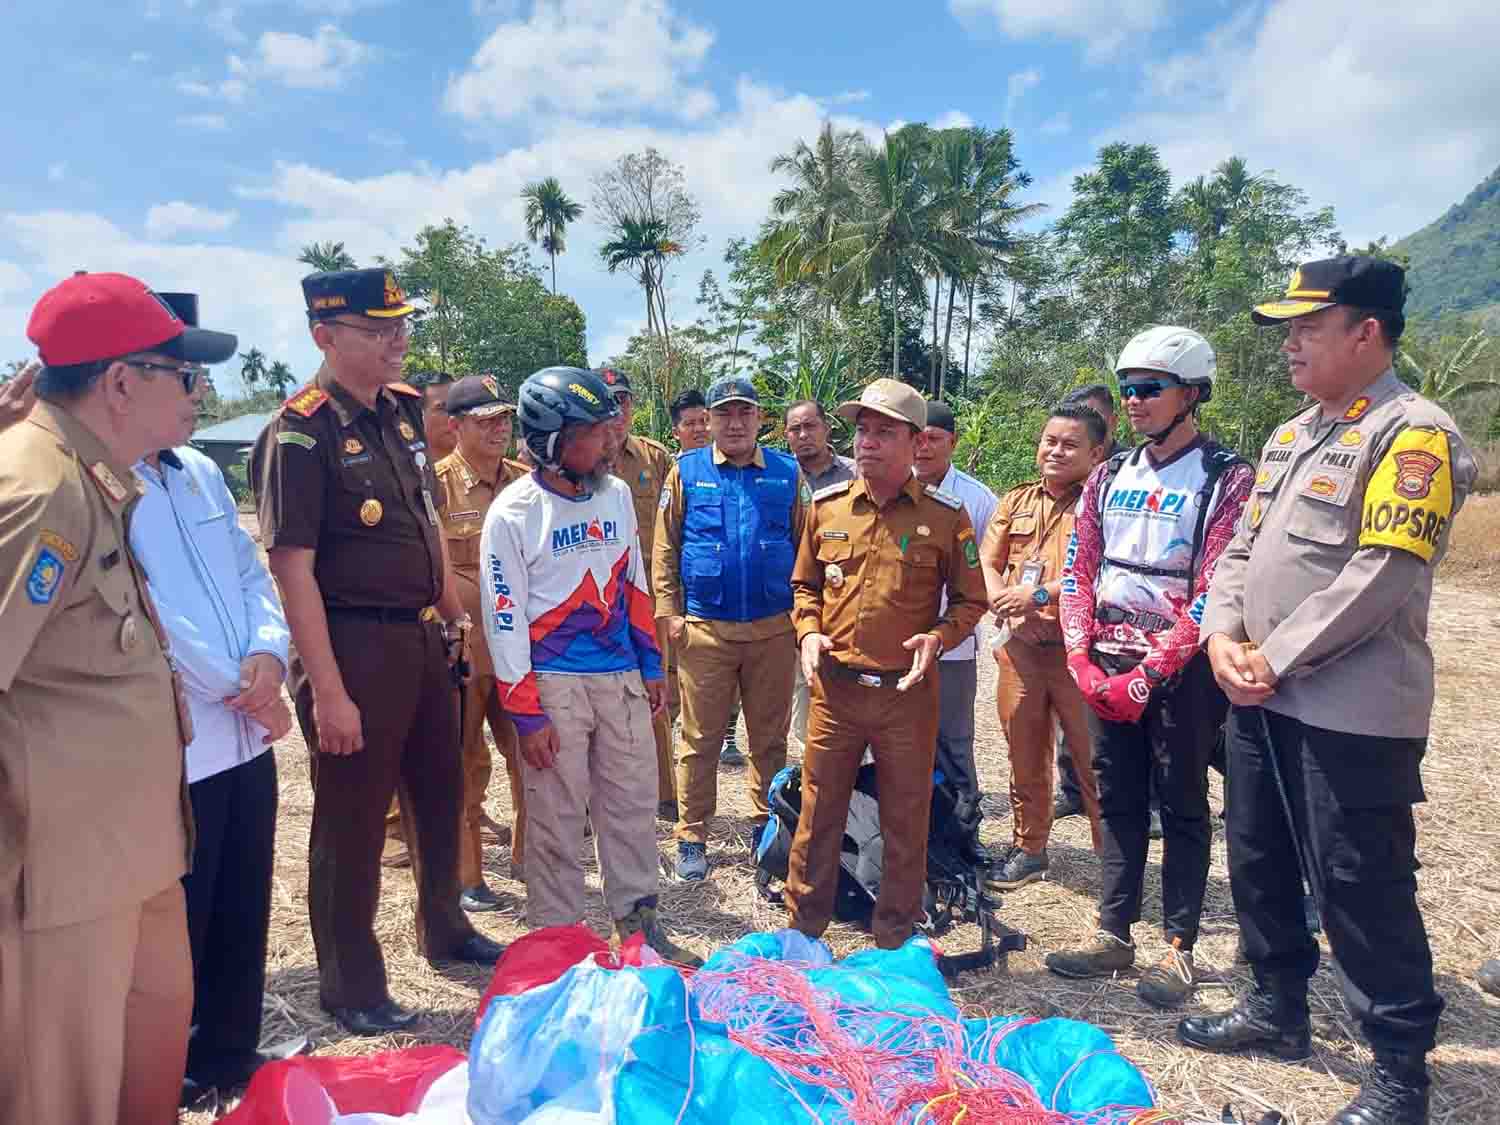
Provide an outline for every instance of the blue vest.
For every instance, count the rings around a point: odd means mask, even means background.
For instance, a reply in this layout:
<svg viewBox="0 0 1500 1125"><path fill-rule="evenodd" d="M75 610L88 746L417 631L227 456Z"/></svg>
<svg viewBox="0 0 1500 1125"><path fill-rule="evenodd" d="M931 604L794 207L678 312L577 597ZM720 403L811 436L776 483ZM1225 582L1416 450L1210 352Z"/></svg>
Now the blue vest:
<svg viewBox="0 0 1500 1125"><path fill-rule="evenodd" d="M762 447L765 468L714 463L712 445L681 455L678 465L684 503L680 564L688 615L714 620L749 621L791 611L793 603L790 582L796 547L792 540L791 518L800 477L797 462L790 455Z"/></svg>

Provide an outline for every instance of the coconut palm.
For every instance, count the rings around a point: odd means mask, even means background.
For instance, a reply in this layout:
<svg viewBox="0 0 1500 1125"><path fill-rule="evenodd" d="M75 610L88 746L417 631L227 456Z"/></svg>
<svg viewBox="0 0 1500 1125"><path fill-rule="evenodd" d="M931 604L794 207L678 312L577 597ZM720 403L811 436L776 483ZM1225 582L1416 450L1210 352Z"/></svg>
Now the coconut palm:
<svg viewBox="0 0 1500 1125"><path fill-rule="evenodd" d="M315 242L303 246L296 260L309 266L316 271L337 271L355 269L357 265L354 259L346 250L344 241Z"/></svg>
<svg viewBox="0 0 1500 1125"><path fill-rule="evenodd" d="M271 364L265 375L266 381L277 395L284 397L295 380L295 376L288 364L283 361L277 361Z"/></svg>
<svg viewBox="0 0 1500 1125"><path fill-rule="evenodd" d="M892 316L892 375L899 378L900 294L924 291L925 278L939 268L950 272L961 268L966 254L963 241L949 227L944 216L948 201L934 196L923 177L922 138L905 129L885 136L883 145L860 158L858 183L859 205L855 216L839 224L824 253L834 265L829 281L837 295L858 295L887 286Z"/></svg>
<svg viewBox="0 0 1500 1125"><path fill-rule="evenodd" d="M668 236L666 221L661 219L624 217L620 220L617 236L601 246L599 253L609 272L613 273L625 266L642 286L646 300L648 333L661 335L669 362L671 349L662 279L667 260L684 254L684 248Z"/></svg>
<svg viewBox="0 0 1500 1125"><path fill-rule="evenodd" d="M254 393L267 375L266 356L257 348L253 347L246 352L239 353L239 357L242 361L241 378L248 392Z"/></svg>
<svg viewBox="0 0 1500 1125"><path fill-rule="evenodd" d="M828 251L838 224L853 215L859 203L853 180L858 161L869 152L862 135L854 131L835 131L831 122L825 122L812 149L800 139L791 154L778 155L771 163L771 172L791 176L792 185L777 192L772 201L773 224L765 242L771 262L783 284L808 273L818 273L824 293L825 319L832 319L832 295L829 281L834 267Z"/></svg>
<svg viewBox="0 0 1500 1125"><path fill-rule="evenodd" d="M1500 388L1500 379L1488 374L1470 378L1469 372L1483 356L1491 341L1482 329L1464 339L1447 355L1438 354L1434 348L1417 347L1421 358L1413 358L1413 345L1404 343L1398 358L1418 379L1418 392L1424 397L1441 404L1450 404L1480 391Z"/></svg>
<svg viewBox="0 0 1500 1125"><path fill-rule="evenodd" d="M556 257L565 250L566 227L578 219L584 211L582 205L572 200L564 191L556 177L548 177L543 180L526 185L520 196L526 201L525 220L528 239L534 244L539 242L551 260L552 290L555 297L557 292L556 271Z"/></svg>

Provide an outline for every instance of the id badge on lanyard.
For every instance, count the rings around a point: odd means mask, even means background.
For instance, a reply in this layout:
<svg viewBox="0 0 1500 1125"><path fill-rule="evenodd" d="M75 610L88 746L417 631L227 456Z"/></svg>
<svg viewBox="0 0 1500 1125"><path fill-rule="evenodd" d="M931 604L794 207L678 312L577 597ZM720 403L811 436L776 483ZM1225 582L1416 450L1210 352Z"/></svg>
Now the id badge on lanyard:
<svg viewBox="0 0 1500 1125"><path fill-rule="evenodd" d="M1043 564L1041 560L1033 559L1023 563L1019 578L1019 585L1036 585L1040 583L1043 571Z"/></svg>

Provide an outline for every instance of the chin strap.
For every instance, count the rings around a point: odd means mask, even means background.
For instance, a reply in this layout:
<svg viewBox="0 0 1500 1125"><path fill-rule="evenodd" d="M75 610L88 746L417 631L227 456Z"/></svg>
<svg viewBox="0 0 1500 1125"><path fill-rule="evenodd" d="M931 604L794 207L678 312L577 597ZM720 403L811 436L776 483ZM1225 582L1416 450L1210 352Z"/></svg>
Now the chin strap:
<svg viewBox="0 0 1500 1125"><path fill-rule="evenodd" d="M1189 418L1194 412L1197 403L1178 413L1166 427L1154 433L1149 433L1145 435L1152 445L1160 445L1164 443L1182 422Z"/></svg>

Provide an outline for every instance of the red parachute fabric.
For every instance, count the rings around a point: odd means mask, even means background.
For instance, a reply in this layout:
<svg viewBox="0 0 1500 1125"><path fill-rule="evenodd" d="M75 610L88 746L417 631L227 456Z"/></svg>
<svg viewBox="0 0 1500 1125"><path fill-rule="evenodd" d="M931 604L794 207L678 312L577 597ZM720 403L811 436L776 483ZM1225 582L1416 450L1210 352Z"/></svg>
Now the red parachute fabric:
<svg viewBox="0 0 1500 1125"><path fill-rule="evenodd" d="M518 995L534 987L550 984L588 957L604 968L614 970L627 966L640 967L644 935L639 932L624 942L617 953L590 928L582 924L575 925L548 927L528 933L510 944L497 963L491 982L478 1005L475 1023L477 1028L493 997Z"/></svg>
<svg viewBox="0 0 1500 1125"><path fill-rule="evenodd" d="M406 1048L357 1057L303 1056L269 1062L257 1072L238 1107L222 1120L227 1125L328 1125L332 1118L325 1099L331 1099L338 1113L377 1112L395 1116L416 1112L432 1084L455 1066L466 1064L466 1053L447 1045Z"/></svg>

